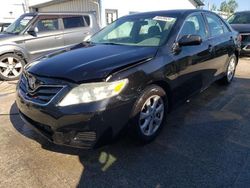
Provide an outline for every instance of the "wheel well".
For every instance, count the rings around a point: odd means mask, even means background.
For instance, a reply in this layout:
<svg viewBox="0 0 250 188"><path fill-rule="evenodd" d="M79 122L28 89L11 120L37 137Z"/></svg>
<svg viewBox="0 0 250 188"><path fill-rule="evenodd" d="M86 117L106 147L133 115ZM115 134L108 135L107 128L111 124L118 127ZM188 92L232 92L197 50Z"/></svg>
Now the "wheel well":
<svg viewBox="0 0 250 188"><path fill-rule="evenodd" d="M25 64L27 64L27 61L25 57L22 52L18 51L13 51L15 52L11 51L13 52L6 52L0 55L1 56L8 54L14 54L18 56L24 60Z"/></svg>
<svg viewBox="0 0 250 188"><path fill-rule="evenodd" d="M173 105L172 96L172 92L170 87L168 83L164 81L158 81L151 83L160 87L166 92L168 100L169 107L169 111L171 110Z"/></svg>

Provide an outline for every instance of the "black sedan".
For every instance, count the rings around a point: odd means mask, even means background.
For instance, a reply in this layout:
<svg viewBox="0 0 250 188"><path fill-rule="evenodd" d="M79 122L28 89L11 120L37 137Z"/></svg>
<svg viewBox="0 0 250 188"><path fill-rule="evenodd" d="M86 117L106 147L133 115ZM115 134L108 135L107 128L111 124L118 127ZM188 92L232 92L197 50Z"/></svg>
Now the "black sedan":
<svg viewBox="0 0 250 188"><path fill-rule="evenodd" d="M111 24L92 37L89 41L57 53L49 55L28 65L20 79L17 89L17 96L16 100L22 119L28 124L52 142L59 144L85 148L90 148L101 145L114 138L124 129L129 129L131 134L144 143L152 141L159 133L162 127L166 124L165 119L168 112L175 106L185 101L191 96L204 90L212 83L218 80L222 83L229 84L233 79L238 60L239 51L238 46L238 36L226 22L214 13L201 10L175 10L135 14L121 18Z"/></svg>
<svg viewBox="0 0 250 188"><path fill-rule="evenodd" d="M239 32L241 36L242 43L241 48L242 48L241 53L243 55L250 55L250 11L244 11L242 12L238 12L232 15L228 20L229 23L231 24L232 28Z"/></svg>

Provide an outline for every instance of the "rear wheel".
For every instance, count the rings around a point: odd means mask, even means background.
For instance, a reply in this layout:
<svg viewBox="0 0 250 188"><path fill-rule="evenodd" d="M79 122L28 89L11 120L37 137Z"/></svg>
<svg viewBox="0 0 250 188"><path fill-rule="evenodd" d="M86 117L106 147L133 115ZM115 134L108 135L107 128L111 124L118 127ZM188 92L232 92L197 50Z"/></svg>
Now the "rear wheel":
<svg viewBox="0 0 250 188"><path fill-rule="evenodd" d="M220 80L222 84L223 84L227 85L231 83L234 77L236 69L237 63L237 58L234 54L229 60L228 66L227 68L226 75Z"/></svg>
<svg viewBox="0 0 250 188"><path fill-rule="evenodd" d="M17 55L9 53L10 54L6 54L0 57L0 78L4 80L10 81L13 80L17 80L20 76L23 70L25 63L23 59Z"/></svg>
<svg viewBox="0 0 250 188"><path fill-rule="evenodd" d="M133 110L133 117L131 123L131 127L134 134L137 139L142 142L145 143L152 141L159 133L161 129L165 122L166 113L168 109L167 97L165 92L161 87L154 85L152 85L145 89L144 91L137 101Z"/></svg>

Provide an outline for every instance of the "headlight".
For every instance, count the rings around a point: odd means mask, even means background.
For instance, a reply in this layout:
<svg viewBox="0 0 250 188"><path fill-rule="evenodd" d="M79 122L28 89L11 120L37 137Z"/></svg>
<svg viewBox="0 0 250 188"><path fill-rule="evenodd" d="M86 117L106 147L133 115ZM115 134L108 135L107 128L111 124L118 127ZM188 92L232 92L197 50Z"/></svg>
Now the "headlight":
<svg viewBox="0 0 250 188"><path fill-rule="evenodd" d="M111 82L104 82L96 83L82 84L72 89L63 99L59 104L59 106L65 106L83 103L88 103L105 99L110 98L119 94L124 88L127 84L128 83L128 79L124 79L119 81Z"/></svg>

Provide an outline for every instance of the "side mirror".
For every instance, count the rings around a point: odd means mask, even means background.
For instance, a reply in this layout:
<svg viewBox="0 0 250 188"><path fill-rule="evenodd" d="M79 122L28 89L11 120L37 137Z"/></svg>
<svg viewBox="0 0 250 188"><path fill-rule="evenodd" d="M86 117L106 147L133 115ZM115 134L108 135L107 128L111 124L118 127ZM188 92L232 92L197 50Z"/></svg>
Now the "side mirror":
<svg viewBox="0 0 250 188"><path fill-rule="evenodd" d="M26 32L29 34L35 37L37 36L38 29L35 27L36 28L31 28Z"/></svg>
<svg viewBox="0 0 250 188"><path fill-rule="evenodd" d="M180 47L183 46L187 46L200 45L202 43L202 39L201 36L197 35L185 35L183 36L179 39L178 43Z"/></svg>

